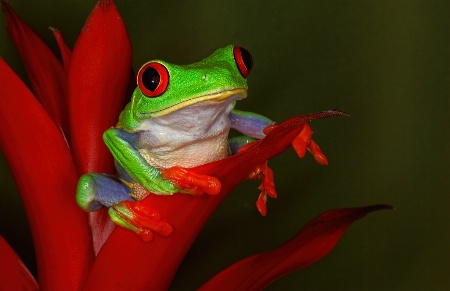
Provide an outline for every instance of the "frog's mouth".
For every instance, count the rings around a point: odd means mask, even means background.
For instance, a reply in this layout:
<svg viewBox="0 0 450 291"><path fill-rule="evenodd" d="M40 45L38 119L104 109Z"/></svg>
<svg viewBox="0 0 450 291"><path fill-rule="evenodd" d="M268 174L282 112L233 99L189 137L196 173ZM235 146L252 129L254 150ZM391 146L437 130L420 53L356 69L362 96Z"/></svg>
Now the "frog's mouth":
<svg viewBox="0 0 450 291"><path fill-rule="evenodd" d="M196 97L177 103L167 108L157 111L152 112L150 113L152 117L159 117L181 109L182 108L201 102L206 101L212 100L220 102L225 100L229 100L234 101L243 99L247 97L247 90L242 88L237 89L228 90Z"/></svg>

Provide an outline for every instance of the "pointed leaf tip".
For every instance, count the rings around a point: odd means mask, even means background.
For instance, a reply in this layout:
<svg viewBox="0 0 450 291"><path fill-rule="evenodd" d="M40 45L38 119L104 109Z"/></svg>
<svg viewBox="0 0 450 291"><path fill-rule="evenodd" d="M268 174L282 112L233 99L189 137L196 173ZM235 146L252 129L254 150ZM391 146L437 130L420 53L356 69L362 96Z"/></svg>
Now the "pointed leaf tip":
<svg viewBox="0 0 450 291"><path fill-rule="evenodd" d="M131 46L126 28L118 11L112 1L99 1L89 16L77 41L72 54L68 78L71 136L71 145L77 167L80 173L93 172L114 172L113 160L102 139L103 132L116 123L126 95L131 67Z"/></svg>
<svg viewBox="0 0 450 291"><path fill-rule="evenodd" d="M59 48L64 67L66 74L68 73L71 56L72 53L70 49L64 40L62 34L58 29L52 27L48 27L52 32L55 38Z"/></svg>
<svg viewBox="0 0 450 291"><path fill-rule="evenodd" d="M318 261L328 254L334 247L350 225L355 221L376 210L393 209L393 207L388 205L381 204L358 208L354 208L340 209L328 211L320 215L305 225L301 230L292 240L277 248L251 256L238 262L224 270L210 280L199 289L201 290L260 290L276 280L292 272L306 267Z"/></svg>
<svg viewBox="0 0 450 291"><path fill-rule="evenodd" d="M100 6L104 8L113 3L113 1L111 0L100 0L99 3Z"/></svg>
<svg viewBox="0 0 450 291"><path fill-rule="evenodd" d="M2 260L0 260L0 290L17 290L20 286L22 290L38 290L39 288L37 283L33 276L15 252L5 240L1 235L0 237L0 254L2 254Z"/></svg>
<svg viewBox="0 0 450 291"><path fill-rule="evenodd" d="M63 67L61 63L43 41L39 37L14 11L7 1L2 1L2 8L6 18L6 29L23 62L34 93L46 111L52 118L52 120L56 123L67 133L68 129L67 106L66 102L67 96L67 82Z"/></svg>

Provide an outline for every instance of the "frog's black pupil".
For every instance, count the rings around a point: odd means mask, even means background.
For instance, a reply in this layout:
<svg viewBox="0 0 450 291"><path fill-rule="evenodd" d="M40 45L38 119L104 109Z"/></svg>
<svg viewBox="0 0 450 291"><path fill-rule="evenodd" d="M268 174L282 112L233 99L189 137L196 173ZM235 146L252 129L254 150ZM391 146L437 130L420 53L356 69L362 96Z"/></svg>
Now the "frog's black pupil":
<svg viewBox="0 0 450 291"><path fill-rule="evenodd" d="M253 65L253 61L251 56L249 52L245 49L244 48L240 48L242 58L243 62L247 69L247 71L249 71L251 70Z"/></svg>
<svg viewBox="0 0 450 291"><path fill-rule="evenodd" d="M146 68L142 75L142 83L146 89L147 89L152 92L157 88L160 82L160 76L157 70L156 69L152 67L147 67L149 68Z"/></svg>

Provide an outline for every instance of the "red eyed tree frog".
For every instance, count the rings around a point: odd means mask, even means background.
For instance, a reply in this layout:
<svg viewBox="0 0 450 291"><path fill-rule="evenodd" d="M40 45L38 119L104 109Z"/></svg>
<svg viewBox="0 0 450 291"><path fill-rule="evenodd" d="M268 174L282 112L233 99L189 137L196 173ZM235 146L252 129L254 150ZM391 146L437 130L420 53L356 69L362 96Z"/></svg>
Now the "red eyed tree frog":
<svg viewBox="0 0 450 291"><path fill-rule="evenodd" d="M140 218L148 221L138 222L135 216L136 209L130 210L130 201L141 200L150 194L169 195L176 193L216 195L220 190L220 183L216 178L190 173L188 169L224 158L231 154L235 154L244 145L255 140L265 138L264 130L274 125L273 121L261 115L234 109L236 101L246 97L248 88L246 79L252 68L253 63L250 53L243 48L231 45L216 51L202 61L189 65L181 66L158 60L150 61L141 67L137 76L137 86L130 102L121 113L117 125L107 130L102 137L114 157L118 176L104 174L90 173L84 175L80 178L77 190L76 200L80 207L86 211L96 211L103 207L109 207L108 213L114 222L137 233L145 240L151 236L151 231L156 231L163 235L171 234L171 226L158 220L158 213L141 213ZM231 127L245 135L229 139L228 134Z"/></svg>

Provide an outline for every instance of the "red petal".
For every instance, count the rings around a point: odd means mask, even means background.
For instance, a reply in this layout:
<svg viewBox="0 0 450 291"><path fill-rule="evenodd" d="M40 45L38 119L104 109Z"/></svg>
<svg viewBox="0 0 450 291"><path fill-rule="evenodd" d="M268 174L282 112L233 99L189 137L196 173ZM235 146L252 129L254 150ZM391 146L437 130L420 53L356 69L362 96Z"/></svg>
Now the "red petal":
<svg viewBox="0 0 450 291"><path fill-rule="evenodd" d="M0 290L39 290L38 285L36 281L32 275L15 252L3 238L4 237L0 236L0 253L2 254L2 258L0 261Z"/></svg>
<svg viewBox="0 0 450 291"><path fill-rule="evenodd" d="M116 123L125 99L131 66L131 48L127 32L120 16L112 1L100 1L95 7L88 19L77 41L72 55L69 73L69 98L70 110L71 144L77 167L79 173L94 172L114 172L113 158L101 139L104 131Z"/></svg>
<svg viewBox="0 0 450 291"><path fill-rule="evenodd" d="M71 51L65 42L62 35L60 31L54 28L50 27L53 33L59 47L64 67L64 68L67 74L68 72L72 53Z"/></svg>
<svg viewBox="0 0 450 291"><path fill-rule="evenodd" d="M67 84L66 75L63 67L61 63L41 39L32 31L30 27L17 16L8 3L2 1L3 8L6 18L6 26L8 33L21 57L35 94L45 109L56 123L67 133L68 128L67 99Z"/></svg>
<svg viewBox="0 0 450 291"><path fill-rule="evenodd" d="M59 130L29 90L0 57L0 124L0 147L9 165L16 180L29 220L34 240L38 264L40 286L45 290L79 290L93 258L90 235L85 216L76 204L74 197L77 180L77 176L70 151L64 138Z"/></svg>
<svg viewBox="0 0 450 291"><path fill-rule="evenodd" d="M292 272L306 267L316 262L321 259L331 251L345 232L348 227L355 221L363 217L370 212L383 209L392 209L392 207L385 205L375 205L366 207L332 210L324 213L317 217L306 225L291 241L275 249L260 253L240 261L229 267L208 281L200 290L260 290L267 286L272 282Z"/></svg>
<svg viewBox="0 0 450 291"><path fill-rule="evenodd" d="M291 119L281 124L266 136L263 140L256 142L253 147L237 155L192 169L196 173L208 175L218 178L223 185L220 194L216 196L205 195L198 197L182 194L167 196L150 195L141 202L150 207L159 210L162 216L162 220L170 223L175 231L168 237L157 236L149 243L144 243L132 232L120 227L116 228L98 255L90 273L86 286L87 290L95 290L101 288L113 288L146 289L150 286L155 290L162 290L167 289L179 265L190 246L210 216L220 203L232 190L236 186L247 177L248 173L256 166L281 153L290 147L291 142L298 134L306 122L318 118L347 115L338 111L329 111ZM117 268L117 265L124 265L128 268Z"/></svg>

